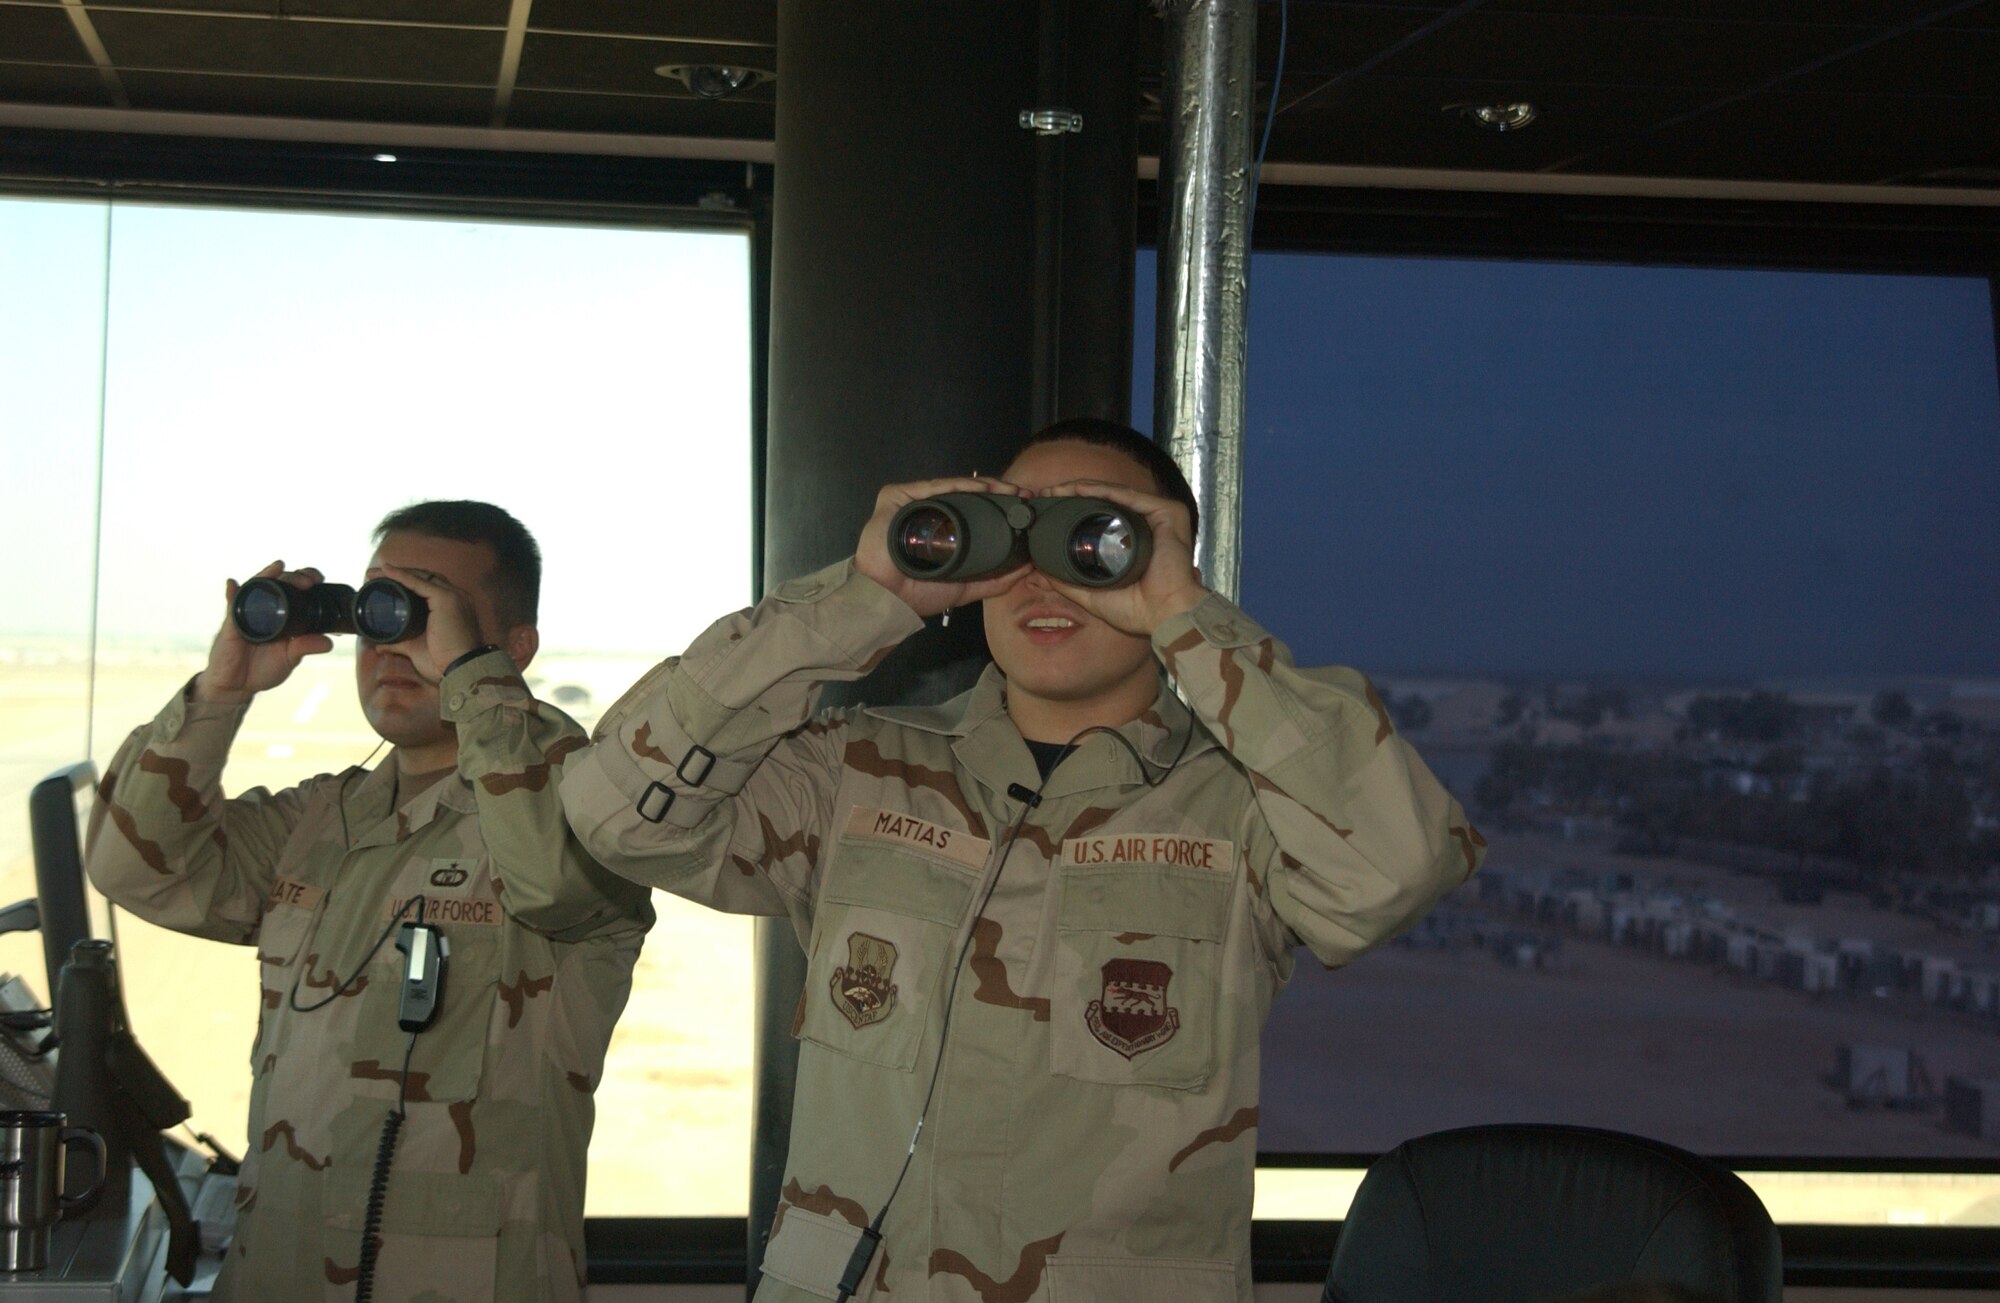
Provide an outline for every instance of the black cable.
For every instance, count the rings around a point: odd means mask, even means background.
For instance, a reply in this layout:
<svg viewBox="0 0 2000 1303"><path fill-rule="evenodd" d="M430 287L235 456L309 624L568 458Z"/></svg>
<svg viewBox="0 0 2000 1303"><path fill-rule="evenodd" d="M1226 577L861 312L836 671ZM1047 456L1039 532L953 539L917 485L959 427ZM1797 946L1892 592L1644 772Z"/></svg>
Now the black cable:
<svg viewBox="0 0 2000 1303"><path fill-rule="evenodd" d="M1147 762L1133 743L1114 727L1106 725L1091 726L1074 735L1066 747L1073 748L1084 738L1097 733L1108 735L1129 753L1139 768L1142 780L1148 788L1158 788L1184 758L1197 723L1191 715L1188 728L1173 759L1154 776L1149 771ZM1037 798L1041 789L1037 788Z"/></svg>
<svg viewBox="0 0 2000 1303"><path fill-rule="evenodd" d="M395 1148L401 1127L406 1117L406 1097L409 1066L418 1033L411 1032L406 1050L397 1106L385 1119L367 1197L357 1269L355 1303L370 1303L380 1245L379 1230Z"/></svg>
<svg viewBox="0 0 2000 1303"><path fill-rule="evenodd" d="M418 1032L411 1031L400 1076L397 1104L384 1122L367 1196L357 1266L355 1303L371 1303L374 1277L379 1251L379 1230L395 1148L401 1127L407 1116L407 1090L410 1067ZM423 923L423 896L412 897L418 904L417 924Z"/></svg>
<svg viewBox="0 0 2000 1303"><path fill-rule="evenodd" d="M1252 173L1252 181L1246 212L1244 255L1247 263L1252 247L1251 236L1254 226L1258 188L1273 125L1279 110L1279 100L1285 63L1288 37L1288 0L1279 0L1280 31L1276 62L1266 119Z"/></svg>
<svg viewBox="0 0 2000 1303"><path fill-rule="evenodd" d="M344 994L353 983L360 978L381 947L395 931L412 905L417 906L417 923L423 922L426 897L419 893L405 901L392 918L386 928L354 971L323 999L310 1005L301 1006L297 1001L298 986L304 975L303 967L296 975L289 996L289 1005L295 1012L310 1013L325 1007Z"/></svg>
<svg viewBox="0 0 2000 1303"><path fill-rule="evenodd" d="M995 870L972 917L973 922L953 964L952 978L945 998L939 1040L932 1071L904 1161L891 1190L877 1214L863 1231L836 1290L836 1303L844 1303L855 1293L881 1239L881 1227L910 1169L941 1073L955 995L974 937L977 921L984 916L1027 815L1038 806L1052 770L1031 790L1017 783L1006 789L1009 796L1022 802L1022 809L1008 829ZM1107 733L1137 761L1143 783L1150 788L1157 788L1183 759L1197 723L1191 716L1183 741L1173 760L1154 777L1133 743L1113 726L1097 725L1083 729L1071 738L1065 748L1073 748L1093 733Z"/></svg>

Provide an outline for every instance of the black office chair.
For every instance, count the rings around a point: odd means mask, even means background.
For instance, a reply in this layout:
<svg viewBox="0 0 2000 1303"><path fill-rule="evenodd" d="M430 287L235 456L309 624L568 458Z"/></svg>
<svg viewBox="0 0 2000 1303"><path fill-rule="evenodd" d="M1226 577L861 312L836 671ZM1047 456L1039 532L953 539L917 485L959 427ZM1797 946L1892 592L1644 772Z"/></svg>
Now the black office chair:
<svg viewBox="0 0 2000 1303"><path fill-rule="evenodd" d="M1719 1164L1658 1141L1624 1133L1571 1126L1522 1124L1469 1127L1414 1138L1379 1159L1367 1171L1338 1239L1322 1303L1545 1303L1602 1287L1637 1282L1680 1285L1722 1303L1781 1303L1782 1253L1776 1230L1760 1200L1736 1175Z"/></svg>

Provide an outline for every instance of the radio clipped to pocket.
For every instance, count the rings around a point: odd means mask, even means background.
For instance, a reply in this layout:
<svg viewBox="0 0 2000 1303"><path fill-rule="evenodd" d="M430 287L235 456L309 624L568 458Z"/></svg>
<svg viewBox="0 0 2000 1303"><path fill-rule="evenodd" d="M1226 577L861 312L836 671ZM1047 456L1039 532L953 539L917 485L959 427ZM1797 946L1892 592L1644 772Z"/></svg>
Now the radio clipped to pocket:
<svg viewBox="0 0 2000 1303"><path fill-rule="evenodd" d="M395 945L405 956L400 993L398 1025L404 1032L420 1033L434 1022L441 1007L450 942L439 928L430 924L404 923L399 931Z"/></svg>

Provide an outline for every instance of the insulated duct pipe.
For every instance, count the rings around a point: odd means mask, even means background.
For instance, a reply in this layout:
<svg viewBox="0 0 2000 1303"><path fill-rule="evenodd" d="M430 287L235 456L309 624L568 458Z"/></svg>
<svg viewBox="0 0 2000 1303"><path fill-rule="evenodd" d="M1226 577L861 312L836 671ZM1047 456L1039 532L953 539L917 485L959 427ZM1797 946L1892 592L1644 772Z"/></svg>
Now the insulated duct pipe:
<svg viewBox="0 0 2000 1303"><path fill-rule="evenodd" d="M1195 558L1208 587L1233 599L1238 594L1242 483L1242 443L1247 357L1248 206L1251 181L1255 70L1255 0L1165 0L1165 142L1160 162L1161 219L1157 247L1155 430L1187 475L1202 513Z"/></svg>

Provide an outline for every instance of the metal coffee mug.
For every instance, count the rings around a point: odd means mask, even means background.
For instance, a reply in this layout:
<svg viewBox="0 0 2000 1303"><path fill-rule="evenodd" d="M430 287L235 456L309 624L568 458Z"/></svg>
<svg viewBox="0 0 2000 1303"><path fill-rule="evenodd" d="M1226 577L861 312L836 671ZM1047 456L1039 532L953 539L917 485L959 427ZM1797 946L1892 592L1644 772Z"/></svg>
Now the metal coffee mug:
<svg viewBox="0 0 2000 1303"><path fill-rule="evenodd" d="M0 1271L15 1272L37 1270L47 1267L50 1230L64 1212L91 1201L104 1181L106 1161L105 1143L94 1129L67 1126L65 1113L51 1111L0 1111ZM75 1195L63 1195L66 1147L80 1143L89 1145L95 1153L99 1176L87 1189Z"/></svg>

